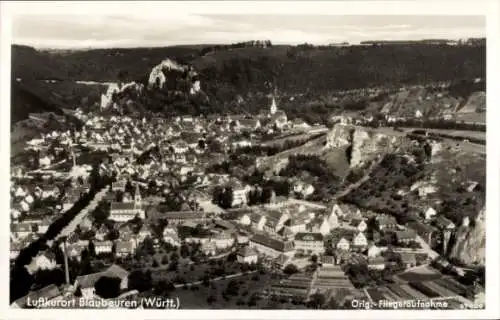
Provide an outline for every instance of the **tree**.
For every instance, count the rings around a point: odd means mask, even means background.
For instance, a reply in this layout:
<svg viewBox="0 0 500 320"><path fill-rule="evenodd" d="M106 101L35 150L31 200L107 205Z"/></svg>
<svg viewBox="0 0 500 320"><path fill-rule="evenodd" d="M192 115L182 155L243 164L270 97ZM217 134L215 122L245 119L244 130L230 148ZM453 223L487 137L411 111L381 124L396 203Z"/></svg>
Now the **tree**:
<svg viewBox="0 0 500 320"><path fill-rule="evenodd" d="M231 280L228 284L225 290L225 293L230 296L237 296L239 291L239 289L240 287L238 282L234 280Z"/></svg>
<svg viewBox="0 0 500 320"><path fill-rule="evenodd" d="M283 272L288 275L291 275L298 272L299 271L296 265L292 264L287 264L284 269Z"/></svg>
<svg viewBox="0 0 500 320"><path fill-rule="evenodd" d="M147 270L149 271L134 270L129 274L128 279L128 288L131 290L137 290L140 292L149 291L152 287L152 282L151 271Z"/></svg>
<svg viewBox="0 0 500 320"><path fill-rule="evenodd" d="M166 280L162 279L154 286L154 292L156 295L163 296L167 295L172 292L175 291L175 287L172 282L167 282Z"/></svg>
<svg viewBox="0 0 500 320"><path fill-rule="evenodd" d="M201 149L205 149L206 145L205 141L201 139L198 141L198 148Z"/></svg>
<svg viewBox="0 0 500 320"><path fill-rule="evenodd" d="M318 309L322 307L325 303L326 299L324 295L320 293L316 293L312 295L311 295L310 299L307 304L309 308L313 308Z"/></svg>
<svg viewBox="0 0 500 320"><path fill-rule="evenodd" d="M213 295L211 295L207 297L207 303L211 305L212 304L217 301L217 298Z"/></svg>
<svg viewBox="0 0 500 320"><path fill-rule="evenodd" d="M139 257L150 256L154 254L155 252L153 240L148 236L144 239L144 240L138 247L136 251L136 256Z"/></svg>
<svg viewBox="0 0 500 320"><path fill-rule="evenodd" d="M35 288L42 288L52 284L60 285L64 283L64 272L60 269L51 269L53 270L40 269L35 273L34 278L34 284Z"/></svg>
<svg viewBox="0 0 500 320"><path fill-rule="evenodd" d="M100 203L94 210L92 213L92 215L94 218L96 222L102 222L106 221L109 217L110 211L109 213L109 209L105 203Z"/></svg>
<svg viewBox="0 0 500 320"><path fill-rule="evenodd" d="M121 282L121 278L116 277L101 276L94 285L96 294L104 299L115 298L120 295L121 287L120 289Z"/></svg>
<svg viewBox="0 0 500 320"><path fill-rule="evenodd" d="M311 262L316 263L318 262L318 256L315 254L314 253L311 257Z"/></svg>
<svg viewBox="0 0 500 320"><path fill-rule="evenodd" d="M229 262L233 262L237 260L237 253L235 252L231 252L227 257L227 261Z"/></svg>

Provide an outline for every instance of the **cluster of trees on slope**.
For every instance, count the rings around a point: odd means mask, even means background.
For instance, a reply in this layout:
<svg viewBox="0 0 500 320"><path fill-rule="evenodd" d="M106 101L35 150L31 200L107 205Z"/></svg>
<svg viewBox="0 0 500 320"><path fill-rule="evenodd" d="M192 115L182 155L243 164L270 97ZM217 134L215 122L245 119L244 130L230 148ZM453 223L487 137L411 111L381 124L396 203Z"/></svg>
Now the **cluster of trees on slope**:
<svg viewBox="0 0 500 320"><path fill-rule="evenodd" d="M374 170L371 174L369 179L361 184L356 190L345 195L341 200L345 202L355 204L360 207L377 212L382 212L389 213L395 216L400 224L404 224L414 218L410 213L411 209L412 193L405 196L396 194L399 189L408 188L422 176L423 172L423 166L422 162L430 156L423 149L415 149L415 156L420 158L414 163L407 157L401 155L393 154L386 155L380 164Z"/></svg>

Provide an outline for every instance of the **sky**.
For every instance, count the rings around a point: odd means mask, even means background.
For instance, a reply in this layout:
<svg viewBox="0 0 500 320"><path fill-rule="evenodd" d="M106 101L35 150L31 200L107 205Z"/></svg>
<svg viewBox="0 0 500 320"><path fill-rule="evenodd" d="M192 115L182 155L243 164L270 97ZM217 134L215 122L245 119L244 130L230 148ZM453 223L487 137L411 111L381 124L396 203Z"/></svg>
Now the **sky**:
<svg viewBox="0 0 500 320"><path fill-rule="evenodd" d="M189 44L224 44L252 40L270 40L275 44L298 44L307 42L313 44L326 44L345 41L352 43L368 40L410 40L443 38L454 39L486 36L485 16L473 15L468 16L460 15L323 15L313 14L295 15L263 14L196 14L184 13L147 15L138 13L99 14L41 14L31 13L12 16L12 42L39 48L99 48L122 47L152 47Z"/></svg>

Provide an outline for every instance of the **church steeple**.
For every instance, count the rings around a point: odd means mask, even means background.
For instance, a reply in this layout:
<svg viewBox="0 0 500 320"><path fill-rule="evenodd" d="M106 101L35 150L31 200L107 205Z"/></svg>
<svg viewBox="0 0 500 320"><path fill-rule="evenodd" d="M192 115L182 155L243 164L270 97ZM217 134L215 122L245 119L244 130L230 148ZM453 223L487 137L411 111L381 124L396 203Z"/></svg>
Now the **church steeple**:
<svg viewBox="0 0 500 320"><path fill-rule="evenodd" d="M270 114L273 115L277 112L277 107L276 102L274 96L273 96L271 105L270 110Z"/></svg>
<svg viewBox="0 0 500 320"><path fill-rule="evenodd" d="M134 198L134 204L135 206L139 206L141 205L142 199L140 192L139 184L136 184L136 188Z"/></svg>

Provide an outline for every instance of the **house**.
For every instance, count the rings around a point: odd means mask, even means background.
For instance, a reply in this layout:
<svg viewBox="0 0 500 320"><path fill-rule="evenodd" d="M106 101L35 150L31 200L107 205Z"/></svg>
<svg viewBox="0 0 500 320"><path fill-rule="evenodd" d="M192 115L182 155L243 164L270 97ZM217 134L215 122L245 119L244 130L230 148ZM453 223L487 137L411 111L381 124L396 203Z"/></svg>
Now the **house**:
<svg viewBox="0 0 500 320"><path fill-rule="evenodd" d="M21 239L25 238L30 234L32 233L32 225L27 223L16 223L11 226L11 232L13 236L17 239Z"/></svg>
<svg viewBox="0 0 500 320"><path fill-rule="evenodd" d="M37 233L41 235L46 233L48 229L51 224L51 222L49 218L45 218L36 226L38 226L38 230Z"/></svg>
<svg viewBox="0 0 500 320"><path fill-rule="evenodd" d="M371 258L368 258L368 268L370 269L381 270L385 269L385 260L383 257L379 256Z"/></svg>
<svg viewBox="0 0 500 320"><path fill-rule="evenodd" d="M298 218L293 218L289 219L284 223L284 227L287 229L290 234L295 234L299 232L306 232L307 227L306 220L307 219L300 217L296 217Z"/></svg>
<svg viewBox="0 0 500 320"><path fill-rule="evenodd" d="M383 215L379 215L375 217L375 223L377 227L380 231L396 229L398 225L396 219L392 216L384 214Z"/></svg>
<svg viewBox="0 0 500 320"><path fill-rule="evenodd" d="M136 197L134 202L111 202L110 214L109 219L118 222L125 222L133 219L138 216L141 219L145 219L145 211L143 207L140 199Z"/></svg>
<svg viewBox="0 0 500 320"><path fill-rule="evenodd" d="M263 215L258 213L252 213L251 215L250 213L251 226L256 229L259 230L263 230L267 219L266 216Z"/></svg>
<svg viewBox="0 0 500 320"><path fill-rule="evenodd" d="M408 244L415 241L417 236L415 232L416 231L410 230L412 229L408 229L406 230L400 231L396 231L395 234L396 239L398 244Z"/></svg>
<svg viewBox="0 0 500 320"><path fill-rule="evenodd" d="M291 257L294 253L294 247L292 241L276 239L263 234L255 234L250 240L249 244L251 248L253 248L258 252L264 255L270 256L275 258L279 256L280 254L284 254Z"/></svg>
<svg viewBox="0 0 500 320"><path fill-rule="evenodd" d="M438 215L437 214L436 210L431 207L429 207L424 213L425 220L431 220L434 216Z"/></svg>
<svg viewBox="0 0 500 320"><path fill-rule="evenodd" d="M96 239L100 241L103 241L106 237L110 231L106 224L102 224L100 228L96 231L95 236Z"/></svg>
<svg viewBox="0 0 500 320"><path fill-rule="evenodd" d="M261 122L257 119L241 119L240 121L239 119L239 124L241 128L241 129L245 129L251 131L253 131L259 129L261 126Z"/></svg>
<svg viewBox="0 0 500 320"><path fill-rule="evenodd" d="M189 150L189 146L186 142L182 140L175 141L172 145L173 150L175 154L185 153Z"/></svg>
<svg viewBox="0 0 500 320"><path fill-rule="evenodd" d="M188 221L199 223L204 221L206 213L202 211L175 211L161 212L161 207L158 211L158 208L155 208L150 212L162 218L167 220L170 226L175 226L184 223Z"/></svg>
<svg viewBox="0 0 500 320"><path fill-rule="evenodd" d="M238 222L239 224L247 226L252 224L252 221L250 217L250 214L246 213L239 218Z"/></svg>
<svg viewBox="0 0 500 320"><path fill-rule="evenodd" d="M216 254L217 250L216 246L214 242L206 242L201 244L200 250L206 255L209 256L213 256Z"/></svg>
<svg viewBox="0 0 500 320"><path fill-rule="evenodd" d="M257 263L258 258L257 253L255 250L247 246L245 247L240 249L237 253L237 261L240 263Z"/></svg>
<svg viewBox="0 0 500 320"><path fill-rule="evenodd" d="M267 208L274 209L282 208L287 202L287 197L281 196L275 197L273 191L273 194L271 198L269 203L265 204L266 209Z"/></svg>
<svg viewBox="0 0 500 320"><path fill-rule="evenodd" d="M335 256L323 255L320 258L320 263L322 267L336 266L336 260Z"/></svg>
<svg viewBox="0 0 500 320"><path fill-rule="evenodd" d="M136 236L137 242L140 243L144 241L147 237L151 237L152 236L152 232L150 228L147 224L143 224Z"/></svg>
<svg viewBox="0 0 500 320"><path fill-rule="evenodd" d="M370 259L371 256L372 258L375 257L379 256L381 252L381 249L375 245L373 244L368 248L367 255Z"/></svg>
<svg viewBox="0 0 500 320"><path fill-rule="evenodd" d="M307 254L323 254L325 250L324 243L324 239L322 233L296 233L294 241L295 250L300 251Z"/></svg>
<svg viewBox="0 0 500 320"><path fill-rule="evenodd" d="M133 254L134 253L136 248L135 241L117 241L116 244L116 248L115 255L118 257L125 257Z"/></svg>
<svg viewBox="0 0 500 320"><path fill-rule="evenodd" d="M287 116L285 112L282 110L278 110L271 116L270 120L270 124L276 126L276 128L281 129L285 128L287 126L288 122Z"/></svg>
<svg viewBox="0 0 500 320"><path fill-rule="evenodd" d="M356 248L354 249L359 249L361 250L367 247L368 244L367 239L364 233L362 232L358 232L356 236L354 238L352 242L352 246Z"/></svg>
<svg viewBox="0 0 500 320"><path fill-rule="evenodd" d="M295 118L292 122L292 128L295 129L303 131L305 131L311 127L310 125L305 122L305 121L300 118Z"/></svg>
<svg viewBox="0 0 500 320"><path fill-rule="evenodd" d="M352 218L361 217L361 214L359 209L353 205L340 203L335 203L332 208L332 209L331 213L336 215L339 218L345 218L349 217Z"/></svg>
<svg viewBox="0 0 500 320"><path fill-rule="evenodd" d="M339 241L335 244L336 249L343 251L348 251L350 248L350 241L345 238L346 237L341 237Z"/></svg>
<svg viewBox="0 0 500 320"><path fill-rule="evenodd" d="M131 229L130 225L126 224L122 224L118 229L119 234L119 238L122 240L126 240L130 239L133 233L132 229Z"/></svg>
<svg viewBox="0 0 500 320"><path fill-rule="evenodd" d="M232 206L246 205L248 201L248 194L251 190L251 188L248 184L244 186L239 186L233 187L232 192L233 192L232 201Z"/></svg>
<svg viewBox="0 0 500 320"><path fill-rule="evenodd" d="M320 225L319 224L318 232L325 236L331 232L331 227L326 217L322 219L322 221Z"/></svg>
<svg viewBox="0 0 500 320"><path fill-rule="evenodd" d="M293 185L293 191L297 193L299 193L304 197L306 197L314 193L314 189L313 185L300 181L296 181Z"/></svg>
<svg viewBox="0 0 500 320"><path fill-rule="evenodd" d="M71 244L67 245L66 250L66 251L68 258L72 259L76 259L78 261L82 260L81 259L81 255L83 250L87 248L88 247L77 243L73 244Z"/></svg>
<svg viewBox="0 0 500 320"><path fill-rule="evenodd" d="M337 214L336 215L336 211L332 210L328 216L327 214L327 220L331 230L338 228L340 226Z"/></svg>
<svg viewBox="0 0 500 320"><path fill-rule="evenodd" d="M284 224L290 217L288 213L287 212L283 212L277 211L271 210L273 211L267 211L266 214L266 221L264 226L264 230L267 232L272 233L276 233L282 229L284 225Z"/></svg>
<svg viewBox="0 0 500 320"><path fill-rule="evenodd" d="M114 264L106 270L101 272L76 277L74 285L75 288L80 288L82 294L82 298L89 299L93 298L95 295L95 284L100 278L104 276L111 277L116 277L121 280L120 285L120 289L125 290L128 286L128 276L129 272L122 268Z"/></svg>
<svg viewBox="0 0 500 320"><path fill-rule="evenodd" d="M234 149L248 147L252 146L252 142L250 140L246 139L242 139L234 141L231 144L232 148Z"/></svg>
<svg viewBox="0 0 500 320"><path fill-rule="evenodd" d="M173 228L166 227L163 232L163 239L165 243L168 243L173 246L178 247L180 246L180 239L179 239L177 231Z"/></svg>
<svg viewBox="0 0 500 320"><path fill-rule="evenodd" d="M416 266L417 265L416 258L415 254L411 252L401 252L400 254L402 262L406 269L407 268L411 268Z"/></svg>
<svg viewBox="0 0 500 320"><path fill-rule="evenodd" d="M210 242L214 243L217 249L226 249L230 247L234 244L235 240L235 239L230 233L226 232L221 232L221 233L214 236L210 237Z"/></svg>
<svg viewBox="0 0 500 320"><path fill-rule="evenodd" d="M430 245L431 244L433 240L435 235L439 233L437 229L434 227L424 223L420 222L409 222L408 227L415 231L426 243Z"/></svg>
<svg viewBox="0 0 500 320"><path fill-rule="evenodd" d="M238 244L248 244L249 242L249 238L247 234L243 233L238 233L236 236L236 240Z"/></svg>
<svg viewBox="0 0 500 320"><path fill-rule="evenodd" d="M226 231L230 231L235 230L236 227L231 222L224 220L218 219L214 221L215 226L218 228Z"/></svg>
<svg viewBox="0 0 500 320"><path fill-rule="evenodd" d="M111 253L113 248L113 242L111 241L95 241L94 244L96 254L107 253Z"/></svg>
<svg viewBox="0 0 500 320"><path fill-rule="evenodd" d="M48 250L34 258L34 264L35 270L51 270L57 267L56 258L54 252Z"/></svg>

